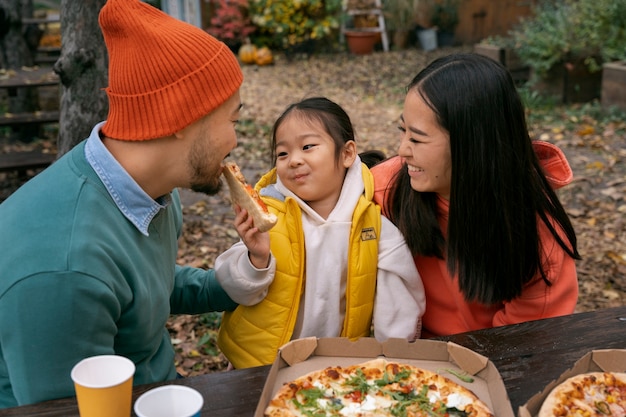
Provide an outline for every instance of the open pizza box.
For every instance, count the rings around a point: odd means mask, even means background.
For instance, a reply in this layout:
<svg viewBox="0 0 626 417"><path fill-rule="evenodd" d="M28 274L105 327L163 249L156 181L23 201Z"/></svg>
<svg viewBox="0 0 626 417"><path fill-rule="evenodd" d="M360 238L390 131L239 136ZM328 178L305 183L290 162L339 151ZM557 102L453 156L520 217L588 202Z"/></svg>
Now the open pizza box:
<svg viewBox="0 0 626 417"><path fill-rule="evenodd" d="M291 341L281 348L270 370L254 416L262 417L265 409L277 391L283 384L309 372L322 369L328 366L347 366L365 362L380 357L434 371L471 390L490 407L496 417L515 417L501 377L494 364L485 357L469 349L451 342L447 342L421 339L410 343L402 339L390 339L382 344L374 338L362 338L352 342L346 338L316 338L312 337ZM443 369L463 371L473 376L474 382L465 382Z"/></svg>
<svg viewBox="0 0 626 417"><path fill-rule="evenodd" d="M606 349L604 350L594 350L586 354L575 363L573 367L566 371L556 380L547 385L543 390L532 397L523 405L518 409L518 417L536 417L545 399L552 390L556 386L569 378L582 373L602 371L621 372L626 372L626 350L612 349Z"/></svg>

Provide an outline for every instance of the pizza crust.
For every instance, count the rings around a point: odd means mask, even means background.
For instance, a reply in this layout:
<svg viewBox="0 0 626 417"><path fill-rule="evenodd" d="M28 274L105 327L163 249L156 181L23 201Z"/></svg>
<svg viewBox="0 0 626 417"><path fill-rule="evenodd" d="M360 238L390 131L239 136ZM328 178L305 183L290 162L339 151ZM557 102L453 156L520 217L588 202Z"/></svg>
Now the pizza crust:
<svg viewBox="0 0 626 417"><path fill-rule="evenodd" d="M229 188L231 201L233 205L237 205L248 212L253 219L255 227L261 232L265 232L271 229L277 223L277 217L273 213L269 213L263 203L256 200L261 200L257 192L248 184L236 163L232 162L227 162L223 167L222 172Z"/></svg>
<svg viewBox="0 0 626 417"><path fill-rule="evenodd" d="M576 375L567 379L553 388L544 401L538 413L537 417L567 416L571 414L563 414L567 409L567 405L574 404L578 407L588 412L593 416L598 415L604 415L604 413L599 413L594 406L596 402L606 401L606 398L601 398L597 390L593 390L595 398L589 401L590 394L585 401L584 395L590 383L596 385L606 385L607 378L616 378L617 382L626 386L626 373L604 372L589 372ZM583 398L576 398L581 396L582 393Z"/></svg>

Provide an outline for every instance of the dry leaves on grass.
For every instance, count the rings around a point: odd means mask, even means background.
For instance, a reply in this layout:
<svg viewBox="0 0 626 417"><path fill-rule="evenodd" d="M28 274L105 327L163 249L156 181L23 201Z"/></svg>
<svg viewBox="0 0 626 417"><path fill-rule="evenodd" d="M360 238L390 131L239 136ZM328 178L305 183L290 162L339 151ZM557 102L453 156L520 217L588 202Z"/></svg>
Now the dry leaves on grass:
<svg viewBox="0 0 626 417"><path fill-rule="evenodd" d="M397 141L397 125L404 97L404 87L423 65L435 55L406 51L374 54L366 57L340 56L312 58L308 61L287 63L279 60L274 67L244 67L245 79L242 94L244 105L242 115L244 128L233 156L243 168L250 182L254 182L260 173L269 167L267 143L272 122L289 103L314 94L323 94L342 105L349 113L356 127L359 150L382 149L389 155L394 154ZM589 109L584 106L572 106L539 113L531 117L531 137L555 143L565 151L575 176L574 183L558 191L578 234L579 250L584 259L577 264L580 285L579 312L622 305L626 302L626 228L624 222L626 187L626 123L617 121L606 123L593 115L598 105ZM236 241L237 237L227 231L230 225L218 226L208 213L217 213L218 221L228 221L230 209L227 204L223 211L208 205L200 207L207 213L201 226L209 233L189 233L200 240L185 242L186 248L196 253L204 247L213 247L212 255L216 255L231 244L220 239ZM199 212L196 206L189 208L189 212ZM186 230L195 224L190 222Z"/></svg>
<svg viewBox="0 0 626 417"><path fill-rule="evenodd" d="M394 155L398 137L397 128L405 93L404 88L421 67L438 55L450 53L452 49L443 49L427 53L413 49L357 57L347 54L314 56L309 60L288 62L278 57L275 65L261 67L243 66L245 80L241 90L243 107L239 124L239 145L230 155L241 166L249 182L256 182L260 174L269 168L268 140L272 124L288 104L311 95L324 95L342 105L348 112L355 125L359 150L380 149L388 155ZM597 104L556 107L546 111L533 111L530 115L531 137L548 141L559 146L567 156L574 173L574 182L558 192L577 232L579 250L584 259L577 263L580 294L577 311L586 311L626 304L626 226L624 222L626 211L626 119L622 113L611 120L601 114ZM215 257L239 239L232 226L233 213L225 190L214 196L208 197L181 190L185 222L179 250L179 263L204 268L213 267ZM224 370L228 363L215 347L215 331L219 324L219 314L194 316L175 316L167 323L176 351L177 370L185 376ZM23 180L12 174L1 174L3 199ZM454 48L466 51L470 48Z"/></svg>

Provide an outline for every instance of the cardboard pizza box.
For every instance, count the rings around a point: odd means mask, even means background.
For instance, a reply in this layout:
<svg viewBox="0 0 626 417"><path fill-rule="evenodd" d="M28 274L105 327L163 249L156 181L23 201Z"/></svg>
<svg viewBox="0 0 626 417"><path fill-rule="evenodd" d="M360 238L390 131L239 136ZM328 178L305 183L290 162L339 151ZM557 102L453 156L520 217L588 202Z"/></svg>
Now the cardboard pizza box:
<svg viewBox="0 0 626 417"><path fill-rule="evenodd" d="M535 417L538 413L545 399L552 390L555 387L569 378L582 373L603 371L618 372L626 372L626 350L614 349L606 349L602 350L594 350L586 354L573 365L573 367L563 373L558 379L551 382L540 392L531 397L526 403L519 408L518 413L518 417Z"/></svg>
<svg viewBox="0 0 626 417"><path fill-rule="evenodd" d="M374 338L362 338L352 342L346 338L316 338L312 337L290 341L280 349L276 359L271 367L254 416L262 417L265 409L277 391L283 384L309 372L322 369L328 366L347 366L368 361L382 356L388 360L404 363L437 372L472 391L489 406L497 417L515 417L501 376L494 364L485 357L465 347L449 342L421 339L410 343L402 339L390 339L382 344ZM444 371L445 368L463 371L473 376L474 382L465 382L453 375Z"/></svg>

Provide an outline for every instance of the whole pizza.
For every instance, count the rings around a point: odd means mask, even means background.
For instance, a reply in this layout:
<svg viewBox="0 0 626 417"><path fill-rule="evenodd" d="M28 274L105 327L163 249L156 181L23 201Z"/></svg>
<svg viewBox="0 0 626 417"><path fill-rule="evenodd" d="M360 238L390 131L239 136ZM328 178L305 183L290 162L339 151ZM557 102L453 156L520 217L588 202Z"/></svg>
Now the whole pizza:
<svg viewBox="0 0 626 417"><path fill-rule="evenodd" d="M537 417L557 416L561 417L574 416L617 416L622 417L626 416L626 373L600 372L591 372L577 375L570 378L555 387L545 399Z"/></svg>
<svg viewBox="0 0 626 417"><path fill-rule="evenodd" d="M446 416L481 417L494 416L486 405L470 390L435 372L378 358L364 363L346 367L335 366L312 372L285 384L279 389L265 411L265 416L271 417L292 416L361 416L429 417Z"/></svg>

